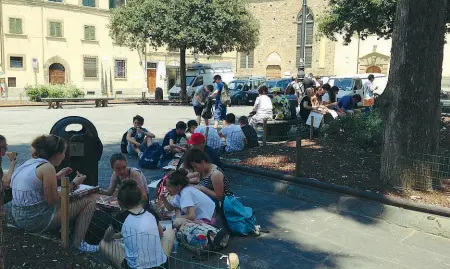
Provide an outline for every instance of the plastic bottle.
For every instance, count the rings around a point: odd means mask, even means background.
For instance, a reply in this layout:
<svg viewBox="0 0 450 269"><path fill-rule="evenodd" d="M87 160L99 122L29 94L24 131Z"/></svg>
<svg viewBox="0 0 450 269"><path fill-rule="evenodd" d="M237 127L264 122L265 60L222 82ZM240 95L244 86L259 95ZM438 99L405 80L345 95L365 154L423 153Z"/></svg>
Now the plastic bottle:
<svg viewBox="0 0 450 269"><path fill-rule="evenodd" d="M172 253L175 254L177 253L178 245L178 241L175 237L174 241L173 250L172 248Z"/></svg>

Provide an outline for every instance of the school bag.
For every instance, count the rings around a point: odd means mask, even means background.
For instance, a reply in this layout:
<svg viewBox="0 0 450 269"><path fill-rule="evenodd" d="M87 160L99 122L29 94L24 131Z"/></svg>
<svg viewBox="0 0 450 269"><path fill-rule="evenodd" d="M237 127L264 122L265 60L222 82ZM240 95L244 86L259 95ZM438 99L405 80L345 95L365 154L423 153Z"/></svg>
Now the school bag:
<svg viewBox="0 0 450 269"><path fill-rule="evenodd" d="M228 106L231 104L231 98L230 96L229 89L226 83L222 82L223 83L223 87L221 93L220 100L223 105Z"/></svg>
<svg viewBox="0 0 450 269"><path fill-rule="evenodd" d="M207 97L207 98L205 106L202 111L201 116L204 119L210 119L212 118L212 114L213 100L211 97Z"/></svg>
<svg viewBox="0 0 450 269"><path fill-rule="evenodd" d="M126 140L128 132L127 130L123 135L121 141L121 153L126 154L128 153L127 149L128 143L127 138ZM133 131L131 135L133 137L136 133L135 134L136 130L135 128L132 128Z"/></svg>
<svg viewBox="0 0 450 269"><path fill-rule="evenodd" d="M224 200L223 205L223 210L227 225L233 234L246 236L246 235L254 233L257 234L259 233L259 228L257 225L256 216L251 207L245 207L238 199L231 195L227 195Z"/></svg>
<svg viewBox="0 0 450 269"><path fill-rule="evenodd" d="M228 244L229 239L230 235L226 229L220 229L206 223L201 223L187 222L181 226L176 235L179 242L181 244L187 249L195 254L195 255L200 256L209 252L210 251L217 251L225 248Z"/></svg>
<svg viewBox="0 0 450 269"><path fill-rule="evenodd" d="M143 154L138 163L138 164L141 168L148 169L157 169L157 166L161 156L162 148L160 144L158 143L154 143L148 147L143 153Z"/></svg>

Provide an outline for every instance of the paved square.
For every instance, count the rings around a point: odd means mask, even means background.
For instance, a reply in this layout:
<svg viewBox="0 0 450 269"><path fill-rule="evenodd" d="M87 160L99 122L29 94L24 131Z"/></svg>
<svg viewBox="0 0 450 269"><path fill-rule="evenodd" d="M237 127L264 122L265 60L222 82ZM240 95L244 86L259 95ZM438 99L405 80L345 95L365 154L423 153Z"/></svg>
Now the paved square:
<svg viewBox="0 0 450 269"><path fill-rule="evenodd" d="M349 215L318 203L293 199L261 191L258 186L244 185L242 179L252 180L251 176L230 172L226 172L232 182L234 192L244 204L256 209L258 221L269 233L258 238L252 237L243 238L237 237L232 238L229 247L222 252L237 252L241 260L241 269L268 268L385 268L450 268L450 240L384 222L384 221ZM61 110L49 110L43 107L35 108L0 108L1 129L0 133L7 137L10 150L19 152L19 164L30 157L30 144L33 138L41 134L48 134L54 123L65 116L80 116L88 118L96 126L104 146L104 153L99 166L100 184L104 186L108 185L111 173L109 166L109 158L112 154L120 151L120 140L123 134L132 124L132 117L140 113L145 119L144 126L156 134L157 139L161 139L167 131L173 128L178 120L186 121L195 118L192 107L160 106L117 105L107 108L78 107L68 106ZM228 111L241 115L246 115L252 107L231 107ZM164 172L145 170L148 180L158 179ZM132 166L136 166L136 158L129 160ZM330 195L324 192L323 197Z"/></svg>

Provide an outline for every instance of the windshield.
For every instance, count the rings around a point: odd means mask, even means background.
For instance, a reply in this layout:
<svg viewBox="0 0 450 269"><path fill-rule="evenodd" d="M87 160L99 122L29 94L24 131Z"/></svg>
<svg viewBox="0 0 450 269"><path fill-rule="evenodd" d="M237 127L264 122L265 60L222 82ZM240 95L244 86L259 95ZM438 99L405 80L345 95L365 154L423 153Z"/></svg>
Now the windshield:
<svg viewBox="0 0 450 269"><path fill-rule="evenodd" d="M267 81L263 84L269 89L275 87L277 85L277 81Z"/></svg>
<svg viewBox="0 0 450 269"><path fill-rule="evenodd" d="M345 91L350 91L352 90L353 80L352 78L333 78L329 80L329 84L332 86L336 86Z"/></svg>
<svg viewBox="0 0 450 269"><path fill-rule="evenodd" d="M242 90L245 84L245 81L233 81L228 84L229 91L230 90Z"/></svg>
<svg viewBox="0 0 450 269"><path fill-rule="evenodd" d="M192 84L192 83L196 77L197 76L187 76L186 79L186 84L187 86L191 86Z"/></svg>

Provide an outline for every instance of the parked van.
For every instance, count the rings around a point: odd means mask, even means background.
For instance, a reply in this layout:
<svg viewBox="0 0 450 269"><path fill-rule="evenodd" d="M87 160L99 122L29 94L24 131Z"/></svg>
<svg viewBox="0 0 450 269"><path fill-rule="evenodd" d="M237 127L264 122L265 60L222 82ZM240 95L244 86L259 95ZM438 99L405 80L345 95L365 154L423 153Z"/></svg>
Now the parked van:
<svg viewBox="0 0 450 269"><path fill-rule="evenodd" d="M220 75L225 83L231 82L234 78L234 74L232 70L232 63L219 63L203 64L197 63L195 64L187 64L187 70L186 75L187 95L190 99L194 96L195 90L206 85L214 83L213 78L216 75ZM177 82L169 91L169 99L176 99L180 98L181 85Z"/></svg>
<svg viewBox="0 0 450 269"><path fill-rule="evenodd" d="M329 78L328 83L332 86L336 86L340 88L337 98L338 100L344 96L352 94L360 94L364 99L364 95L362 86L368 81L368 76L371 74L358 74L356 75L334 76ZM381 95L384 91L386 87L388 79L387 75L377 73L373 73L374 77L375 75L374 85L378 87L378 88L374 93Z"/></svg>

